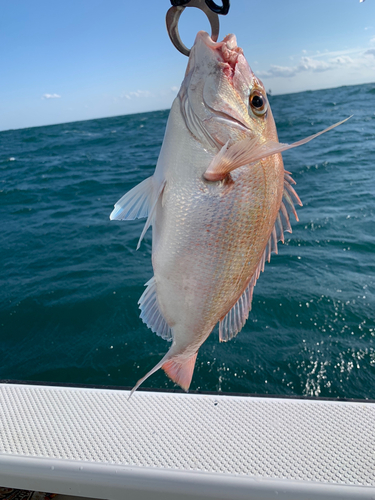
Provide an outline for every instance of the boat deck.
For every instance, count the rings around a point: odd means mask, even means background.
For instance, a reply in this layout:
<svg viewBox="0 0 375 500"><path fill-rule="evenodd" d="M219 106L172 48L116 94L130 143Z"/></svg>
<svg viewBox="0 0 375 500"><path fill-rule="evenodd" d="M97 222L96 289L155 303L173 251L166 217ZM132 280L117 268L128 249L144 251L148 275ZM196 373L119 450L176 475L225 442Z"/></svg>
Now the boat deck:
<svg viewBox="0 0 375 500"><path fill-rule="evenodd" d="M138 391L128 400L129 391L11 384L0 384L0 486L103 499L142 499L165 500L201 498L222 499L308 499L375 498L375 404L371 403L171 393Z"/></svg>

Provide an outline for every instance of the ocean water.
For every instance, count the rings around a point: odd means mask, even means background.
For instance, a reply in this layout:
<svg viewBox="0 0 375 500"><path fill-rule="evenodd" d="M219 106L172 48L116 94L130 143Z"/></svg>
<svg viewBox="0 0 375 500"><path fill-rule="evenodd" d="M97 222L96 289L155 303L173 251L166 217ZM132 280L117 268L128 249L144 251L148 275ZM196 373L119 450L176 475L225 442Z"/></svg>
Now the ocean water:
<svg viewBox="0 0 375 500"><path fill-rule="evenodd" d="M0 265L0 379L8 379L64 383L131 386L160 360L170 345L150 331L140 320L137 302L151 276L151 230L147 234L138 252L135 248L145 220L117 222L108 220L113 204L127 191L153 173L163 137L168 111L150 113L4 132L0 133ZM347 123L304 146L283 154L285 165L297 182L296 189L304 205L298 211L300 222L292 221L293 234L286 233L286 244L279 244L279 255L274 255L255 287L252 312L243 330L230 342L219 345L217 327L200 350L191 386L192 390L350 398L375 398L375 84L270 97L281 142L292 142L314 133L350 115L354 115ZM146 387L173 389L174 385L160 370L144 383Z"/></svg>

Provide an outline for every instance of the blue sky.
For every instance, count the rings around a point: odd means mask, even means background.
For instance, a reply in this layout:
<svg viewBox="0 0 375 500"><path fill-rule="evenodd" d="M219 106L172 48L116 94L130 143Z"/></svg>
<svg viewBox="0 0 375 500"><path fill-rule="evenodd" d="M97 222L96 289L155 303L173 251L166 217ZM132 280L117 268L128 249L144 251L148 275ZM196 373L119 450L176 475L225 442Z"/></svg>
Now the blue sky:
<svg viewBox="0 0 375 500"><path fill-rule="evenodd" d="M187 59L172 46L165 29L165 15L170 5L169 0L28 0L0 0L0 130L37 126L169 108L183 78ZM278 94L364 83L375 81L375 0L342 0L232 0L228 16L221 16L221 37L228 33L235 33L251 67L273 93ZM181 16L180 33L186 45L191 45L199 29L209 30L209 25L203 13L193 8L187 8Z"/></svg>

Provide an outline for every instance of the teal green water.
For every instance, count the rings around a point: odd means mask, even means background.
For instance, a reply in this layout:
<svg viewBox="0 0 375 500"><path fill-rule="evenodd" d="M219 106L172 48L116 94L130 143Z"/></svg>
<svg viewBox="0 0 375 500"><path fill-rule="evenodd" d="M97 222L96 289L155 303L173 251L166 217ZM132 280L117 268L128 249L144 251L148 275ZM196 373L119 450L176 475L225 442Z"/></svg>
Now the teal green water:
<svg viewBox="0 0 375 500"><path fill-rule="evenodd" d="M162 142L168 111L4 132L0 133L1 286L0 291L0 379L130 386L156 364L170 345L150 331L140 320L137 302L151 276L151 232L147 233L139 252L135 250L144 221L110 222L109 215L115 202L129 189L152 174ZM293 232L267 265L255 288L252 312L242 332L228 344L219 344L216 328L199 352L191 389L198 390L268 394L360 398L375 398L375 84L364 85L271 97L271 103L281 142L292 142L314 133L354 113L349 122L302 147L284 154L285 168L291 171L297 183L296 189L304 204L298 211L300 222L292 222ZM146 382L147 387L173 388L174 384L160 370Z"/></svg>

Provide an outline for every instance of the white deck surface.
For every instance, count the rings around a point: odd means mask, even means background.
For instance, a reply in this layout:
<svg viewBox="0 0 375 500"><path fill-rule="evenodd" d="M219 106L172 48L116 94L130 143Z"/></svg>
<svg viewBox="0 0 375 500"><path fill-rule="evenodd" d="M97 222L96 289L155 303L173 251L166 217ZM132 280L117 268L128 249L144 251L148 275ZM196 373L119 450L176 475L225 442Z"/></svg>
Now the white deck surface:
<svg viewBox="0 0 375 500"><path fill-rule="evenodd" d="M0 485L4 486L88 497L118 499L186 500L191 498L234 499L308 499L375 498L375 404L359 403L146 392L136 392L128 402L128 391L4 384L0 384Z"/></svg>

